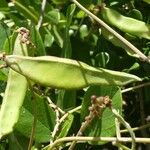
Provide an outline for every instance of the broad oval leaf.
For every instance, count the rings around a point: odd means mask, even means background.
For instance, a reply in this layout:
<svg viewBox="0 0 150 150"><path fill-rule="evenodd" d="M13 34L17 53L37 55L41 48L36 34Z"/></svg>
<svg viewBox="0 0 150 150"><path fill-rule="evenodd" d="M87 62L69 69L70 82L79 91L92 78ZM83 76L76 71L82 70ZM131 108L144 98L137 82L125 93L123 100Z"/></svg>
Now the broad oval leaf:
<svg viewBox="0 0 150 150"><path fill-rule="evenodd" d="M122 111L122 97L120 88L116 86L93 86L89 87L84 96L84 99L82 104L81 113L81 120L84 121L84 118L89 115L89 111L88 108L91 104L91 97L92 95L101 96L109 96L112 101L112 106L120 112ZM85 133L83 133L87 136L100 137L111 137L115 135L115 119L110 109L108 108L106 108L102 114L102 115L100 118L96 117L89 125L85 131ZM104 144L104 142L94 142L91 144Z"/></svg>
<svg viewBox="0 0 150 150"><path fill-rule="evenodd" d="M23 106L21 109L20 116L18 121L16 125L15 126L15 130L19 131L21 134L29 138L30 137L32 128L33 120L34 115L36 115L36 120L37 118L35 129L35 133L34 140L38 142L47 142L50 140L51 136L51 131L53 131L53 128L55 124L55 113L42 97L35 95L36 96L35 99L32 99L32 94L28 92L25 99ZM34 107L33 104L33 100L37 101L36 102L35 105ZM34 112L37 114L34 114L33 107L37 110Z"/></svg>

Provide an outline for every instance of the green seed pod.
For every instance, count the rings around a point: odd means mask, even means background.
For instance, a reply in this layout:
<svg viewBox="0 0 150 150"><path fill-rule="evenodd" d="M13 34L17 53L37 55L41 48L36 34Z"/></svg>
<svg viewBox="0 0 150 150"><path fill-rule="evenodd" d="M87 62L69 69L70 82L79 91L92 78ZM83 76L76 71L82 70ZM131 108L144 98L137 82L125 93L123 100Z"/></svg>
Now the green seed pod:
<svg viewBox="0 0 150 150"><path fill-rule="evenodd" d="M56 57L51 56L33 57L28 57L11 55L5 57L5 61L7 65L15 71L25 76L35 82L41 84L45 86L49 86L54 88L71 89L78 89L86 87L92 85L124 85L134 81L141 81L141 79L136 76L121 72L107 70L101 68L97 69L82 62L74 60Z"/></svg>
<svg viewBox="0 0 150 150"><path fill-rule="evenodd" d="M134 57L139 58L139 56L135 53L132 51L133 50L128 47L122 42L111 33L107 30L105 28L101 28L101 32L105 39L106 39L114 45L118 47L120 47L124 49L129 55Z"/></svg>
<svg viewBox="0 0 150 150"><path fill-rule="evenodd" d="M0 138L5 135L13 131L13 126L14 128L15 123L17 123L19 117L20 109L23 103L27 88L27 81L25 77L16 72L11 69L9 71L7 84L4 95L3 100L0 111ZM18 55L27 55L27 48L26 44L22 44L20 40L20 36L18 35L15 41L14 49L13 54Z"/></svg>
<svg viewBox="0 0 150 150"><path fill-rule="evenodd" d="M112 9L105 7L104 7L102 11L102 15L104 20L110 24L120 29L121 31L129 33L136 36L148 39L150 39L150 25L145 23L146 22L141 21L128 17L126 17L122 15L116 11Z"/></svg>
<svg viewBox="0 0 150 150"><path fill-rule="evenodd" d="M24 76L23 76L16 72L10 69L8 77L7 85L4 96L2 106L1 104L0 119L0 138L5 135L13 131L13 126L14 128L15 123L17 123L19 116L20 109L22 105L25 95L27 87L27 82Z"/></svg>

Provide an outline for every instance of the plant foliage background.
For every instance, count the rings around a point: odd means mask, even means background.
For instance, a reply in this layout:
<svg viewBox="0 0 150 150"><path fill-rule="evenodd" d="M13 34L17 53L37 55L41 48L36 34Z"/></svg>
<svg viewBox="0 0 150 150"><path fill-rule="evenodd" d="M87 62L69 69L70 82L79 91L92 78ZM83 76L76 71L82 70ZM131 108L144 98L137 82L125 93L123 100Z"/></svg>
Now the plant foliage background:
<svg viewBox="0 0 150 150"><path fill-rule="evenodd" d="M150 68L150 64L142 61L136 57L125 48L119 45L117 40L115 41L111 41L107 33L103 33L101 26L93 18L89 17L80 9L74 5L71 1L65 0L47 0L44 15L41 11L42 1L38 0L34 1L30 0L14 0L12 1L0 0L0 51L9 54L13 54L14 45L16 37L16 33L14 32L17 28L24 27L30 31L31 41L35 46L35 48L31 48L30 53L35 56L50 55L60 57L73 59L81 61L95 67L100 67L116 71L124 72L136 75L142 79L142 82L138 83L129 84L123 87L111 86L96 86L78 90L60 90L42 86L37 84L32 87L35 91L36 103L33 102L32 90L28 90L24 99L23 105L20 111L19 119L15 126L13 131L1 139L0 144L0 150L24 150L28 149L34 117L36 114L36 119L35 134L33 138L33 142L32 149L44 149L52 139L54 128L57 122L58 117L62 118L63 114L57 115L57 109L51 104L53 103L65 112L66 112L81 105L81 109L69 115L60 125L55 135L54 140L67 136L71 136L77 133L85 116L89 114L88 107L90 104L90 99L91 95L104 96L108 95L113 101L113 106L118 109L128 123L133 127L138 127L144 125L149 124L150 110L149 112L150 100L150 86L145 86L125 93L121 93L121 90L140 84L149 83ZM115 10L124 16L139 20L149 24L150 18L150 0L90 0L79 0L80 3L94 14L103 20L134 45L143 53L148 57L150 53L150 27L149 30L149 39L138 36L119 29L115 24L119 23L120 19L112 25L103 16L102 3L105 3L108 8ZM115 129L114 118L112 114L108 109L103 113L102 120L94 120L92 124L91 123L83 134L87 136L104 136L108 137L115 136ZM93 143L89 142L89 143L76 144L76 149L118 149L110 143L106 143L99 142ZM8 68L0 69L0 89L1 95L0 100L0 104L2 104L8 75ZM134 132L137 137L150 137L150 127L140 130ZM150 149L149 144L137 144L137 149L147 150ZM68 149L67 145L61 144L62 149ZM130 27L130 22L125 22L124 26ZM43 16L42 24L38 24L41 16ZM138 31L143 30L138 26L134 26ZM51 99L52 103L49 103L47 98ZM23 83L16 83L19 87ZM129 136L126 132L123 136ZM33 111L35 107L37 111Z"/></svg>

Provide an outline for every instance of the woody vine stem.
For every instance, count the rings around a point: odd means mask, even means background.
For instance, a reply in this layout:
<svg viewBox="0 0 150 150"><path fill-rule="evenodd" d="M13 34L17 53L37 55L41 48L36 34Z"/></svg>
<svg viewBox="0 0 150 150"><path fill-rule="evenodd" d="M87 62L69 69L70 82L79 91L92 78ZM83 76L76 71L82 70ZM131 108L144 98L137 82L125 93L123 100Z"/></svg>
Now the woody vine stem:
<svg viewBox="0 0 150 150"><path fill-rule="evenodd" d="M50 145L48 150L53 150L54 148L55 147L60 144L60 143L73 141L82 142L84 143L90 141L97 141L108 142L112 142L120 140L119 141L119 142L128 143L132 142L132 138L124 137L119 138L113 137L85 137L80 136L76 137L64 137L57 140L52 144ZM150 138L137 138L135 139L136 143L150 143ZM43 149L45 150L48 148L46 147Z"/></svg>

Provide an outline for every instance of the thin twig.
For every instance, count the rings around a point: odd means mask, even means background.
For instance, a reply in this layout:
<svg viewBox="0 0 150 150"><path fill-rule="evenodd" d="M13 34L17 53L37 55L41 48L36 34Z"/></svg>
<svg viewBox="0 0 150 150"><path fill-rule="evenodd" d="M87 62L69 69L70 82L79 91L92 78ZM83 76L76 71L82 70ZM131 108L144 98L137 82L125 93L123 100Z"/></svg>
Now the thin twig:
<svg viewBox="0 0 150 150"><path fill-rule="evenodd" d="M52 132L52 137L50 141L50 144L54 143L53 142L53 140L59 128L59 127L63 121L67 118L69 114L73 113L81 109L81 106L79 106L67 112L67 113L60 108L55 104L53 103L51 99L47 96L44 96L47 100L49 104L49 105L53 110L54 108L54 110L56 114L56 125L54 126L54 130ZM63 116L61 118L58 116L60 116L60 112Z"/></svg>
<svg viewBox="0 0 150 150"><path fill-rule="evenodd" d="M54 129L51 136L53 137L50 139L50 144L53 143L54 138L58 130L58 125L60 125L59 115L60 117L60 115L58 110L55 110L56 114L56 126L55 124Z"/></svg>
<svg viewBox="0 0 150 150"><path fill-rule="evenodd" d="M84 143L88 141L96 141L109 142L118 141L119 139L119 142L129 143L132 142L133 139L128 137L122 137L118 139L115 137L83 137L79 136L81 137L77 136L79 137L64 137L57 140L52 144L45 147L47 149L48 147L48 150L53 150L54 148L55 147L59 144L65 142L73 141L84 142ZM136 143L149 143L150 145L150 138L137 138L135 139Z"/></svg>
<svg viewBox="0 0 150 150"><path fill-rule="evenodd" d="M71 114L72 113L76 112L81 109L82 106L79 106L67 112Z"/></svg>
<svg viewBox="0 0 150 150"><path fill-rule="evenodd" d="M52 102L52 101L48 96L44 97L46 98L51 108L53 108L55 111L57 109L61 114L65 114L65 111L64 111Z"/></svg>
<svg viewBox="0 0 150 150"><path fill-rule="evenodd" d="M118 141L113 142L112 144L118 147L118 150L132 150L119 142L119 138L121 138L120 125L120 123L117 118L115 118L116 132L116 136L118 140ZM128 130L127 129L127 131L128 131Z"/></svg>
<svg viewBox="0 0 150 150"><path fill-rule="evenodd" d="M115 118L115 122L116 130L116 136L118 140L121 136L120 131L120 123L117 118ZM117 144L116 142L114 143L118 146L118 150L122 150L121 146L120 148L120 144L117 140Z"/></svg>
<svg viewBox="0 0 150 150"><path fill-rule="evenodd" d="M55 136L58 130L58 128L61 122L60 121L60 112L62 115L66 113L63 111L63 110L53 103L51 99L47 96L44 97L46 98L48 102L50 107L55 111L56 117L56 126L55 124L54 129L52 133L52 137L50 141L50 144L52 144Z"/></svg>
<svg viewBox="0 0 150 150"><path fill-rule="evenodd" d="M122 90L121 93L124 93L137 89L147 86L150 86L150 82L142 84L132 87L128 88Z"/></svg>
<svg viewBox="0 0 150 150"><path fill-rule="evenodd" d="M69 111L62 116L59 120L59 121L56 122L56 124L52 133L52 137L54 138L59 128L59 127L63 121L67 118L69 114L73 113L81 109L81 106L79 106ZM51 145L53 141L50 141L50 143Z"/></svg>
<svg viewBox="0 0 150 150"><path fill-rule="evenodd" d="M44 15L44 14L46 3L47 0L42 0L41 8L41 12L38 22L37 26L37 30L39 30L42 24L43 19Z"/></svg>
<svg viewBox="0 0 150 150"><path fill-rule="evenodd" d="M150 127L150 123L139 127L132 128L132 131L136 131L146 129L144 128L149 128ZM120 133L125 133L129 131L126 129L122 130L120 130Z"/></svg>
<svg viewBox="0 0 150 150"><path fill-rule="evenodd" d="M136 144L136 141L134 132L133 132L131 127L130 126L123 118L116 110L117 109L111 108L111 110L112 112L119 121L121 123L124 125L130 134L132 139L132 148L130 149L135 150L136 146L135 148Z"/></svg>
<svg viewBox="0 0 150 150"><path fill-rule="evenodd" d="M89 123L90 122L85 121L87 122L82 123L82 124L77 134L76 133L76 137L81 136L85 129L88 127ZM75 141L73 141L70 146L68 150L73 150L77 142Z"/></svg>
<svg viewBox="0 0 150 150"><path fill-rule="evenodd" d="M98 22L98 23L112 34L123 43L135 53L139 56L142 61L146 61L146 62L150 63L150 59L146 56L132 44L123 37L110 27L104 22L92 13L89 11L79 3L75 0L70 0L74 3L83 11L88 15Z"/></svg>

